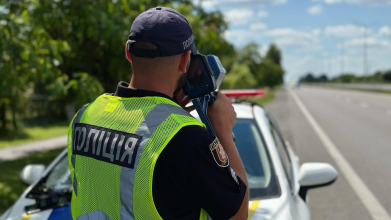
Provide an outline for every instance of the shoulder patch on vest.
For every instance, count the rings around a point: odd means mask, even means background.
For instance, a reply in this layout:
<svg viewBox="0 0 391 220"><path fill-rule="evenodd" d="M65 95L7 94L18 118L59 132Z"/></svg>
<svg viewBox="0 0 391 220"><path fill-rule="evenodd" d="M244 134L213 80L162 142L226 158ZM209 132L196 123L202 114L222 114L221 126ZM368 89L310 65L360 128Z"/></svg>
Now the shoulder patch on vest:
<svg viewBox="0 0 391 220"><path fill-rule="evenodd" d="M72 130L74 139L72 141L72 146L74 154L92 158L132 169L134 169L135 162L137 153L142 137L138 135L101 127L82 123L75 123Z"/></svg>
<svg viewBox="0 0 391 220"><path fill-rule="evenodd" d="M224 150L223 146L222 146L217 137L216 137L209 147L215 161L220 167L226 167L229 165L229 161L228 156Z"/></svg>

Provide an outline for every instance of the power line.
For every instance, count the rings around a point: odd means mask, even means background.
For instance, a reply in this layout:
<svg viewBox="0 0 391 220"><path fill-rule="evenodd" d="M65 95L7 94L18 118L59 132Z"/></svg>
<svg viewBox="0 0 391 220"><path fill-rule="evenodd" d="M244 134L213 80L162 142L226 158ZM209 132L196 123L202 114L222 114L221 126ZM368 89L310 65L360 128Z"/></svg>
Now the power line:
<svg viewBox="0 0 391 220"><path fill-rule="evenodd" d="M340 62L340 66L341 64L340 69L340 73L343 74L344 72L344 54L345 52L344 43L342 43L341 47Z"/></svg>
<svg viewBox="0 0 391 220"><path fill-rule="evenodd" d="M363 45L363 73L365 77L367 77L368 71L367 67L368 65L368 61L367 56L368 58L368 53L367 36L367 26L364 26L364 30Z"/></svg>
<svg viewBox="0 0 391 220"><path fill-rule="evenodd" d="M369 25L371 27L377 26L377 22L373 22L364 24L356 21L357 22L353 22L357 25L359 25L363 27L363 73L364 77L367 77L369 74L369 69L368 58L369 54L368 47L368 40L367 42L368 36L368 29Z"/></svg>
<svg viewBox="0 0 391 220"><path fill-rule="evenodd" d="M332 53L328 52L328 72L330 73L328 73L331 77L332 73L332 61L331 54Z"/></svg>

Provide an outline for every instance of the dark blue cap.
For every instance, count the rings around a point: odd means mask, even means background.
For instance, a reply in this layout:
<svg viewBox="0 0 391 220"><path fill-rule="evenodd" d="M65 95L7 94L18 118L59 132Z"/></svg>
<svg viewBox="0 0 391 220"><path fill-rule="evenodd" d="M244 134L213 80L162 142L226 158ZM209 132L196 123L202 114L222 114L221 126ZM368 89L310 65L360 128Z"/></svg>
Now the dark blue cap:
<svg viewBox="0 0 391 220"><path fill-rule="evenodd" d="M190 50L195 54L197 54L197 50L193 40L193 32L187 19L180 13L173 9L165 7L156 7L145 11L136 17L131 27L129 38L128 49L131 54L142 57L160 57L177 55L189 50ZM158 50L142 50L131 46L135 42L148 42L157 46Z"/></svg>

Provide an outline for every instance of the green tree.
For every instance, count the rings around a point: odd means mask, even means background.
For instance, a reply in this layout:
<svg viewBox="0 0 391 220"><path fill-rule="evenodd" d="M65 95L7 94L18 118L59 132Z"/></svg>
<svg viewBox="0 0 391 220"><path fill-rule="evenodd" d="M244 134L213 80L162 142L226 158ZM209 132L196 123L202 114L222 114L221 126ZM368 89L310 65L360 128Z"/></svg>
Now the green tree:
<svg viewBox="0 0 391 220"><path fill-rule="evenodd" d="M128 81L131 77L131 66L125 58L125 46L133 20L142 12L149 8L159 5L171 7L175 4L175 9L184 14L189 21L193 29L195 42L200 52L206 54L214 54L220 56L223 64L229 64L224 57L228 58L235 55L234 47L223 38L223 33L228 28L223 16L220 12L205 12L200 8L194 7L189 1L169 0L136 0L108 1L104 0L88 1L63 1L41 0L35 5L34 16L35 21L41 24L54 38L67 40L71 48L71 52L64 54L64 64L59 67L66 76L62 79L67 79L70 83L74 82L74 73L82 72L90 75L102 83L105 92L113 92L117 83L122 80ZM83 96L78 96L71 92L64 91L66 103L76 103L75 99L80 100Z"/></svg>
<svg viewBox="0 0 391 220"><path fill-rule="evenodd" d="M21 11L18 11L18 15L10 13L4 14L0 14L0 47L1 51L0 62L0 72L2 80L0 82L1 87L0 94L0 119L2 123L2 128L6 129L7 123L5 114L8 108L11 113L13 126L17 129L17 115L24 115L26 99L28 95L35 91L48 89L47 85L53 80L60 76L61 72L57 66L63 61L60 53L70 49L65 41L58 40L53 40L46 30L37 25L30 20L29 11L25 9Z"/></svg>
<svg viewBox="0 0 391 220"><path fill-rule="evenodd" d="M56 81L51 84L51 89L52 93L51 98L52 100L59 99L69 99L69 97L77 97L65 103L66 114L68 121L71 121L76 112L76 108L77 109L85 104L95 100L97 96L103 94L104 90L102 84L94 77L86 73L73 73L71 81L68 76L69 75L64 74L60 77L58 77Z"/></svg>
<svg viewBox="0 0 391 220"><path fill-rule="evenodd" d="M307 74L299 80L302 82L315 82L316 80L312 73L307 73Z"/></svg>
<svg viewBox="0 0 391 220"><path fill-rule="evenodd" d="M344 74L342 75L337 77L333 79L334 82L341 83L352 83L357 81L357 76L356 76L353 74Z"/></svg>
<svg viewBox="0 0 391 220"><path fill-rule="evenodd" d="M317 82L324 83L329 81L328 77L326 76L328 75L322 74L321 76L317 77L313 76L313 74L311 73L307 73L307 75L306 75L299 80L302 82Z"/></svg>
<svg viewBox="0 0 391 220"><path fill-rule="evenodd" d="M390 70L386 72L385 72L383 76L384 81L389 82L391 82L391 70Z"/></svg>
<svg viewBox="0 0 391 220"><path fill-rule="evenodd" d="M270 59L272 61L276 64L281 66L282 56L280 49L273 43L272 43L269 48L266 54L266 59Z"/></svg>
<svg viewBox="0 0 391 220"><path fill-rule="evenodd" d="M0 70L6 80L0 82L9 86L0 93L0 119L5 128L5 113L7 108L24 110L22 98L26 99L33 94L48 94L52 100L62 100L64 105L71 113L82 105L93 100L104 91L113 92L118 81L123 80L129 80L131 76L131 66L125 57L125 46L131 25L136 16L147 9L158 5L171 7L175 8L187 17L193 29L195 41L201 53L218 55L228 71L236 56L235 48L223 38L223 34L227 27L224 17L220 11L205 12L202 8L194 6L191 1L183 0L116 0L108 1L104 0L86 1L39 0L17 1L0 0L7 14L0 14L0 49L4 51L0 61Z"/></svg>
<svg viewBox="0 0 391 220"><path fill-rule="evenodd" d="M221 86L221 89L244 89L253 88L255 87L257 83L253 75L247 65L243 64L234 64L231 70L224 79L224 80Z"/></svg>
<svg viewBox="0 0 391 220"><path fill-rule="evenodd" d="M267 86L272 88L283 83L283 79L284 71L280 65L281 61L281 53L277 46L273 44L270 46L264 59L260 53L260 45L254 43L250 43L245 46L239 50L238 54L237 63L242 64L248 66L249 69L254 77L257 86L261 87ZM227 77L232 73L230 71ZM248 85L248 87L252 87L252 85Z"/></svg>
<svg viewBox="0 0 391 220"><path fill-rule="evenodd" d="M329 79L328 79L327 75L323 74L318 78L318 82L322 82L323 83L328 82Z"/></svg>
<svg viewBox="0 0 391 220"><path fill-rule="evenodd" d="M239 50L238 57L237 61L241 64L247 65L254 76L259 70L259 68L262 61L262 57L259 51L260 49L260 45L256 44L258 43L251 42Z"/></svg>
<svg viewBox="0 0 391 220"><path fill-rule="evenodd" d="M256 74L257 81L259 86L267 86L272 88L283 83L283 80L284 72L280 65L276 64L272 60L268 59L264 59L260 65L259 70Z"/></svg>
<svg viewBox="0 0 391 220"><path fill-rule="evenodd" d="M383 77L383 73L381 71L377 71L371 78L371 81L374 82L383 82L384 78Z"/></svg>
<svg viewBox="0 0 391 220"><path fill-rule="evenodd" d="M161 0L124 0L120 1L116 0L110 1L103 0L89 1L63 1L41 0L36 5L34 12L34 19L42 25L51 35L55 39L66 39L73 50L64 56L64 65L60 66L64 73L68 74L70 79L72 79L72 73L79 72L84 72L90 74L98 79L103 85L105 91L112 92L115 88L116 83L121 80L129 80L131 75L130 65L125 58L125 44L127 40L132 22L139 14L149 8L159 5L172 7L174 4L177 10L185 15L193 28L194 38L200 52L205 54L212 53L217 55L230 54L234 53L234 47L225 41L222 34L227 28L223 15L219 12L206 12L199 8L195 8L189 1Z"/></svg>
<svg viewBox="0 0 391 220"><path fill-rule="evenodd" d="M271 44L267 52L265 57L262 62L260 66L260 72L259 72L261 75L258 74L259 83L272 88L283 83L284 71L281 66L282 58L281 52L279 48L273 43L274 44Z"/></svg>

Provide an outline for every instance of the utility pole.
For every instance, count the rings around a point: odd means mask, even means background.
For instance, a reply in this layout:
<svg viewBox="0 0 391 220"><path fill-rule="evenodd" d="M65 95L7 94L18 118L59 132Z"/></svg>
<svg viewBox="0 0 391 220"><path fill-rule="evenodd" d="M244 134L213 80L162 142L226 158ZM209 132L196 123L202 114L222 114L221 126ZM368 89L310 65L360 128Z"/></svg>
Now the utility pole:
<svg viewBox="0 0 391 220"><path fill-rule="evenodd" d="M327 60L326 55L324 52L322 55L323 60L321 61L323 61L322 64L323 73L327 74Z"/></svg>
<svg viewBox="0 0 391 220"><path fill-rule="evenodd" d="M323 64L323 60L319 58L317 61L318 68L318 72L321 74L325 73L324 72L323 69L324 71Z"/></svg>
<svg viewBox="0 0 391 220"><path fill-rule="evenodd" d="M365 77L369 76L368 75L367 69L368 63L367 56L368 58L368 53L367 36L367 26L364 26L364 30L363 47L363 72Z"/></svg>
<svg viewBox="0 0 391 220"><path fill-rule="evenodd" d="M332 53L328 52L328 71L330 73L328 73L330 77L332 74L332 61L331 54Z"/></svg>
<svg viewBox="0 0 391 220"><path fill-rule="evenodd" d="M368 27L373 27L377 26L377 22L368 23L364 24L361 22L354 22L355 24L360 26L363 27L363 75L365 78L369 76L369 68L368 59L369 55L368 46Z"/></svg>
<svg viewBox="0 0 391 220"><path fill-rule="evenodd" d="M344 52L345 54L344 47L344 43L341 44L341 48L340 63L341 66L340 67L341 76L344 72Z"/></svg>

